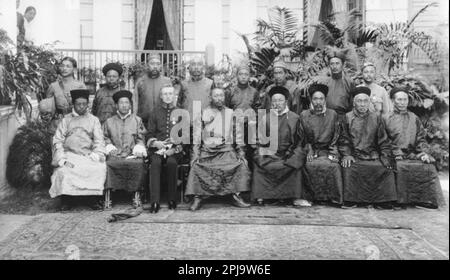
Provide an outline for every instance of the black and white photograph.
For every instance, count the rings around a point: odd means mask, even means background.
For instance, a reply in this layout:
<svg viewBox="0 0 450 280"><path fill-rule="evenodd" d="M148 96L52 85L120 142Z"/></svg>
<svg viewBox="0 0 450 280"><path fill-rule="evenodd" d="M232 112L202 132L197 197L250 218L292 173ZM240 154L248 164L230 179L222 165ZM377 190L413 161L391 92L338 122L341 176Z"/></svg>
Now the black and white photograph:
<svg viewBox="0 0 450 280"><path fill-rule="evenodd" d="M163 261L171 266L167 279L279 279L277 261L334 260L449 260L449 0L0 0L0 260L138 260Z"/></svg>

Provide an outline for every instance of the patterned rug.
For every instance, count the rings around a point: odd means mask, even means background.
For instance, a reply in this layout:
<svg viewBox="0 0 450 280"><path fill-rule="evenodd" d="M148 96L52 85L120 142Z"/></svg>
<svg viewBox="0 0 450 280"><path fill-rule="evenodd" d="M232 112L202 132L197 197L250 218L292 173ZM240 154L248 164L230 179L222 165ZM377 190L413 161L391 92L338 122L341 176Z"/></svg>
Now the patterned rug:
<svg viewBox="0 0 450 280"><path fill-rule="evenodd" d="M107 218L114 212L87 212L48 214L38 216L12 234L0 244L0 259L66 259L71 255L70 248L77 248L81 259L149 259L168 260L213 259L217 260L234 259L347 259L448 259L448 258L404 225L391 224L378 216L374 209L360 209L344 210L326 207L315 207L307 209L300 209L284 207L254 207L250 209L240 209L206 204L202 210L192 213L182 209L175 211L164 209L156 215L145 213L135 218L116 223L107 223Z"/></svg>

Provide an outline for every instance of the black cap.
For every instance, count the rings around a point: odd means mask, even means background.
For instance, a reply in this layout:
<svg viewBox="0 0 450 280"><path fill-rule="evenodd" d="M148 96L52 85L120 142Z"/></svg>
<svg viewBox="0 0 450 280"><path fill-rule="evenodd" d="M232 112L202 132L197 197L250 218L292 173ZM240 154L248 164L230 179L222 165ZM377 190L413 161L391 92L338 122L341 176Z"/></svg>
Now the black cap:
<svg viewBox="0 0 450 280"><path fill-rule="evenodd" d="M271 88L268 94L269 96L270 97L271 97L276 94L280 94L284 95L288 100L290 97L290 93L288 89L282 86L275 86Z"/></svg>
<svg viewBox="0 0 450 280"><path fill-rule="evenodd" d="M361 94L365 94L370 97L371 93L371 92L370 88L364 86L361 86L353 88L351 92L350 93L352 97L356 97L354 96Z"/></svg>
<svg viewBox="0 0 450 280"><path fill-rule="evenodd" d="M89 101L89 99L90 91L86 89L78 89L70 91L71 96L72 100L72 103L75 103L76 100L80 98L83 98Z"/></svg>
<svg viewBox="0 0 450 280"><path fill-rule="evenodd" d="M120 99L125 97L129 99L131 103L132 99L132 94L131 92L126 90L123 90L118 92L113 95L113 99L115 103L118 103Z"/></svg>
<svg viewBox="0 0 450 280"><path fill-rule="evenodd" d="M102 71L105 77L110 70L116 70L114 71L118 72L119 76L121 76L123 72L123 69L121 65L117 63L110 63L104 66Z"/></svg>
<svg viewBox="0 0 450 280"><path fill-rule="evenodd" d="M321 84L313 84L308 88L308 92L311 97L315 92L321 92L326 96L328 95L328 91L329 89L327 85Z"/></svg>
<svg viewBox="0 0 450 280"><path fill-rule="evenodd" d="M396 93L400 92L404 92L408 94L409 90L405 87L395 87L391 89L390 94L391 99L393 99Z"/></svg>

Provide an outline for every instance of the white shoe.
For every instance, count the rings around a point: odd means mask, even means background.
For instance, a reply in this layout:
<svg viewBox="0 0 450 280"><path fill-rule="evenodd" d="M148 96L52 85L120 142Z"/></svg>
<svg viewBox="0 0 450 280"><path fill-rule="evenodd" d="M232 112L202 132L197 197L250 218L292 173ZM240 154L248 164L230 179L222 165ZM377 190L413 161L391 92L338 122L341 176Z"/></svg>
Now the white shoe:
<svg viewBox="0 0 450 280"><path fill-rule="evenodd" d="M312 207L311 201L310 203L309 201L302 199L298 199L294 200L293 204L294 206L303 207Z"/></svg>

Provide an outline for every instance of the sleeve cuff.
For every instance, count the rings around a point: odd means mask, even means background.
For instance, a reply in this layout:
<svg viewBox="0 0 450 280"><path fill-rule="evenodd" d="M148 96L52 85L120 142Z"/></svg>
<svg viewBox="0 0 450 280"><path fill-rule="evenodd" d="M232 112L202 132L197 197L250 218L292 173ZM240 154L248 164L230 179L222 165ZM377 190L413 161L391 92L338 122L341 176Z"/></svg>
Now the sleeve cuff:
<svg viewBox="0 0 450 280"><path fill-rule="evenodd" d="M64 159L62 159L58 161L58 165L59 167L63 167L66 162L66 160Z"/></svg>
<svg viewBox="0 0 450 280"><path fill-rule="evenodd" d="M106 147L106 154L109 154L113 151L118 149L114 146L115 145L110 144L109 143Z"/></svg>

